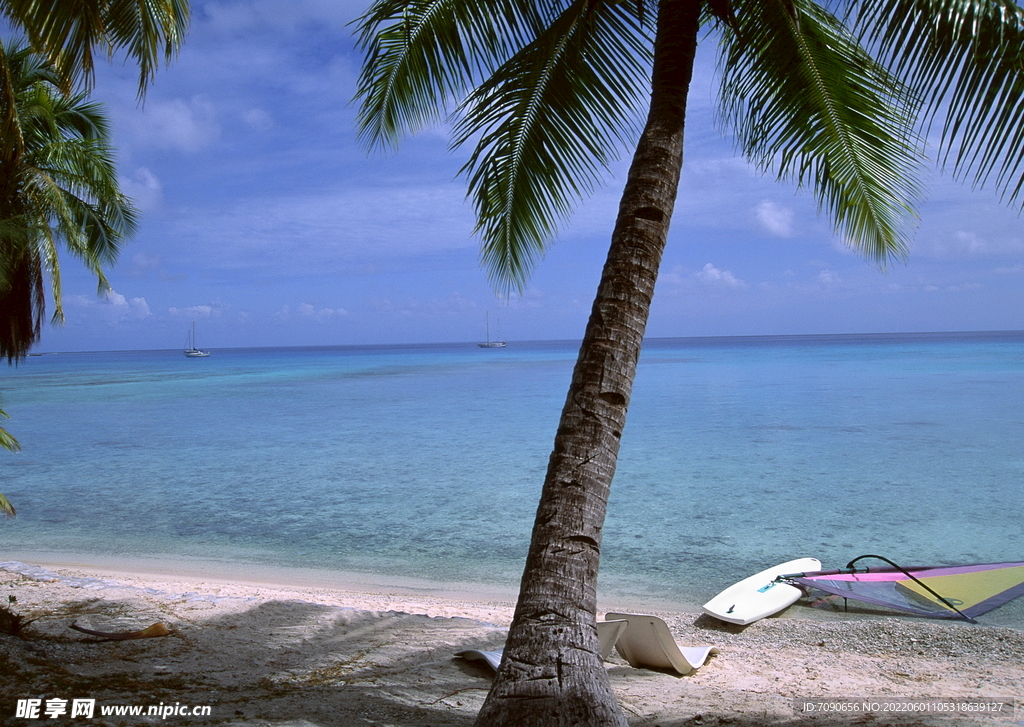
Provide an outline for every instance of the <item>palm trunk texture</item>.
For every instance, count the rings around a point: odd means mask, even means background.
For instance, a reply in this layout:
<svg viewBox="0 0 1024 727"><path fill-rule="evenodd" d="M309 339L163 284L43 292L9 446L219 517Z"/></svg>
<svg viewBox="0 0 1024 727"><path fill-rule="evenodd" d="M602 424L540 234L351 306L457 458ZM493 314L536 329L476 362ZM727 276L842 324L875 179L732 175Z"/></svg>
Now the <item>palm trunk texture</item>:
<svg viewBox="0 0 1024 727"><path fill-rule="evenodd" d="M629 171L608 256L561 417L539 505L517 605L499 672L477 719L477 727L624 727L627 723L617 703L600 656L596 627L597 581L603 524L632 386L681 172L686 99L696 50L701 0L660 0L658 14L650 112Z"/></svg>

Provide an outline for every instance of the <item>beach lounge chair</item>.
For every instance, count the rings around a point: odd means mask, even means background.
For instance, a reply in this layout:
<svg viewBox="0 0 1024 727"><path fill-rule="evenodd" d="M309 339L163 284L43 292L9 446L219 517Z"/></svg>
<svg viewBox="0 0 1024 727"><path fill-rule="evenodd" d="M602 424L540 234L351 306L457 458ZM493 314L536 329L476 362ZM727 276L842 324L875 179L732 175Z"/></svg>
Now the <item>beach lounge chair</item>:
<svg viewBox="0 0 1024 727"><path fill-rule="evenodd" d="M639 668L671 669L683 675L690 673L703 665L711 654L720 652L717 647L678 647L666 623L656 616L609 613L605 617L610 621L626 621L628 624L615 645L619 653L632 667Z"/></svg>
<svg viewBox="0 0 1024 727"><path fill-rule="evenodd" d="M472 650L466 650L455 653L455 656L463 658L470 661L484 661L496 672L500 665L503 650L499 649L494 651Z"/></svg>
<svg viewBox="0 0 1024 727"><path fill-rule="evenodd" d="M615 620L607 619L597 623L598 634L602 659L606 659L627 626L627 622L623 620ZM455 656L470 660L486 661L496 672L500 664L503 651L500 649L495 651L467 650L456 653Z"/></svg>

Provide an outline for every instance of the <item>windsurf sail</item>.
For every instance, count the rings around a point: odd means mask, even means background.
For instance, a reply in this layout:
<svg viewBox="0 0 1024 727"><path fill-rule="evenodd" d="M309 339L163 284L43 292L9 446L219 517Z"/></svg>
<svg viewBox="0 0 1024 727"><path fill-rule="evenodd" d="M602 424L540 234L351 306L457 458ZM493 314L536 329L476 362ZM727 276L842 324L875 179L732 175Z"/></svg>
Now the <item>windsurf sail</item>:
<svg viewBox="0 0 1024 727"><path fill-rule="evenodd" d="M1001 606L1024 593L1024 562L1013 562L944 566L933 566L904 568L881 556L865 555L851 561L845 569L789 574L779 577L785 581L852 599L935 618L961 618L973 622L976 617ZM888 566L855 568L854 563L865 558L884 560Z"/></svg>

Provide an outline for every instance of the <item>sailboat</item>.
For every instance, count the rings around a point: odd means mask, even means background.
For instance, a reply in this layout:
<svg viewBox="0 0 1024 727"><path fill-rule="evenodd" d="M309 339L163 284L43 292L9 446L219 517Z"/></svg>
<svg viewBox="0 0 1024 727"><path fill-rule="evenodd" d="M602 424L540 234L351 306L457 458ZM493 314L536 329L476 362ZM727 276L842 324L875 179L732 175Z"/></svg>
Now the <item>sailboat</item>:
<svg viewBox="0 0 1024 727"><path fill-rule="evenodd" d="M193 320L191 330L188 335L183 353L186 357L206 357L211 354L207 351L203 351L195 347L195 323Z"/></svg>
<svg viewBox="0 0 1024 727"><path fill-rule="evenodd" d="M485 342L478 342L477 345L482 348L502 348L506 346L506 342L503 340L491 340L489 332L489 312L486 316L486 325L487 337Z"/></svg>

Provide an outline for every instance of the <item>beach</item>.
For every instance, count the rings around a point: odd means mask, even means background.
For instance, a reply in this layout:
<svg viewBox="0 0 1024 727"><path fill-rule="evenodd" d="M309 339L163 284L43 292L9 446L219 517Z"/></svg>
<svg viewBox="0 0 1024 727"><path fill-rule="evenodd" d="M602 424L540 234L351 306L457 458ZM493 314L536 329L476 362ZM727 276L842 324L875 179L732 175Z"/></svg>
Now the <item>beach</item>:
<svg viewBox="0 0 1024 727"><path fill-rule="evenodd" d="M23 638L0 634L1 724L153 724L317 727L357 725L425 727L470 727L492 681L488 668L453 656L460 650L501 648L512 613L514 594L448 584L366 578L311 580L308 574L285 583L220 577L207 570L196 576L167 565L133 573L130 566L8 562L0 564L1 602L31 621ZM1009 628L902 617L867 617L837 613L794 618L790 611L745 627L727 625L695 612L645 611L664 618L680 646L715 645L721 652L688 676L631 667L615 652L606 663L611 683L631 725L673 727L688 725L909 725L1024 724L1024 632ZM17 718L18 700L67 700L67 714L31 719ZM160 622L171 632L163 636L110 642L69 628L71 624L102 632L133 632ZM155 716L101 716L101 708L153 707ZM96 700L93 719L70 718L75 699ZM630 603L601 603L599 611L629 611Z"/></svg>

